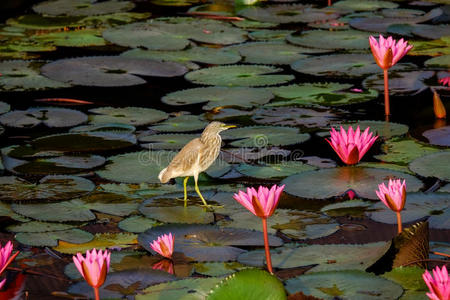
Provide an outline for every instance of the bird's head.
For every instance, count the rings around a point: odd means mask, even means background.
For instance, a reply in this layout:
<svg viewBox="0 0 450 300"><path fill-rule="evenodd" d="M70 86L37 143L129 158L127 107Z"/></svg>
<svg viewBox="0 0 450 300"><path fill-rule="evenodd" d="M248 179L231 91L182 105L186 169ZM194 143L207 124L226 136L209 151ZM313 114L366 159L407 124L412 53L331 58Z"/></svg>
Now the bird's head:
<svg viewBox="0 0 450 300"><path fill-rule="evenodd" d="M234 125L227 125L221 122L213 121L215 122L211 122L205 129L203 133L210 134L217 134L221 132L221 131L228 130L226 129L237 127Z"/></svg>

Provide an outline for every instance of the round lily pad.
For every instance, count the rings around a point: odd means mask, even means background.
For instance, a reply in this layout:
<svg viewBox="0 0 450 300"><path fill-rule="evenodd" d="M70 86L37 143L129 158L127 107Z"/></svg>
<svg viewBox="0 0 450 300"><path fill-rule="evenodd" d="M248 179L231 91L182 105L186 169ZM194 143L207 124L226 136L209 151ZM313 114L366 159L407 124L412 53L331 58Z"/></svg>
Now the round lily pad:
<svg viewBox="0 0 450 300"><path fill-rule="evenodd" d="M273 164L257 165L241 164L236 167L236 170L242 174L249 177L253 177L262 179L273 178L282 178L298 173L312 170L316 169L315 167L308 165L298 161L286 161L281 163Z"/></svg>
<svg viewBox="0 0 450 300"><path fill-rule="evenodd" d="M181 50L185 48L189 45L191 40L203 43L218 44L225 45L244 42L246 39L246 31L232 26L224 22L213 20L189 18L158 18L146 23L136 23L118 27L104 31L103 35L106 40L119 45L136 48L141 47L153 50Z"/></svg>
<svg viewBox="0 0 450 300"><path fill-rule="evenodd" d="M418 40L414 41L410 41L413 47L408 53L408 55L420 55L435 56L450 55L450 39L445 39L445 36L440 39L429 41L422 41Z"/></svg>
<svg viewBox="0 0 450 300"><path fill-rule="evenodd" d="M288 75L272 74L274 73L278 73L282 71L282 69L270 66L258 65L234 65L230 66L219 66L202 69L190 72L185 75L185 79L193 83L206 85L229 86L263 86L281 84L291 81L295 78L293 75Z"/></svg>
<svg viewBox="0 0 450 300"><path fill-rule="evenodd" d="M322 110L315 110L303 108L287 107L262 107L252 112L252 120L258 124L290 126L303 126L309 128L328 126L332 121L338 118L338 116L330 111Z"/></svg>
<svg viewBox="0 0 450 300"><path fill-rule="evenodd" d="M145 125L158 122L164 120L168 118L168 114L162 111L150 108L138 107L127 107L120 108L108 107L103 107L95 108L88 111L95 114L90 116L90 124L119 123L137 126Z"/></svg>
<svg viewBox="0 0 450 300"><path fill-rule="evenodd" d="M410 170L421 176L426 177L435 177L442 180L446 181L450 181L450 170L447 164L441 162L449 161L450 157L450 151L444 151L440 152L423 156L412 161L409 166Z"/></svg>
<svg viewBox="0 0 450 300"><path fill-rule="evenodd" d="M89 0L51 0L36 4L32 7L35 12L41 14L53 16L59 16L63 15L70 16L84 16L99 15L127 11L133 9L135 5L129 1L121 1L113 0L97 2L93 2Z"/></svg>
<svg viewBox="0 0 450 300"><path fill-rule="evenodd" d="M148 59L167 61L173 61L181 63L191 62L195 62L209 64L232 64L241 60L241 56L233 52L220 49L205 47L192 47L187 49L178 51L158 50L132 49L121 54L121 56L133 58Z"/></svg>
<svg viewBox="0 0 450 300"><path fill-rule="evenodd" d="M118 56L94 56L92 57L71 58L58 60L44 65L41 69L41 73L48 78L58 81L70 84L88 86L112 87L125 86L132 86L146 83L147 81L137 76L172 77L180 76L187 72L187 68L180 64L173 62L164 62L129 58Z"/></svg>
<svg viewBox="0 0 450 300"><path fill-rule="evenodd" d="M79 111L71 109L61 108L42 107L38 108L30 108L26 110L15 110L0 116L0 122L4 125L11 127L24 128L28 128L37 126L43 124L49 127L69 127L78 125L87 121L87 115Z"/></svg>
<svg viewBox="0 0 450 300"><path fill-rule="evenodd" d="M263 148L272 145L277 146L292 145L304 142L310 139L310 135L306 133L300 133L297 128L277 126L253 126L249 127L244 127L231 129L222 133L223 140L233 140L229 145L236 147L246 147Z"/></svg>
<svg viewBox="0 0 450 300"><path fill-rule="evenodd" d="M5 202L0 202L0 216L5 217L12 218L10 219L22 222L29 222L30 220L24 217L17 214L11 209L10 204L4 203Z"/></svg>
<svg viewBox="0 0 450 300"><path fill-rule="evenodd" d="M53 45L61 47L86 47L101 46L105 46L107 43L103 38L101 34L103 30L97 29L83 29L81 30L71 31L51 32L43 34L38 35L33 37L36 42Z"/></svg>
<svg viewBox="0 0 450 300"><path fill-rule="evenodd" d="M368 1L348 0L342 0L334 3L333 3L332 7L335 8L342 10L355 11L375 11L379 9L384 8L392 9L397 7L400 6L396 3L391 2L387 1L380 1L376 0L376 1L372 0Z"/></svg>
<svg viewBox="0 0 450 300"><path fill-rule="evenodd" d="M149 128L149 129L162 132L185 132L201 130L205 128L208 123L200 119L199 116L191 115L182 115L172 118L168 119L164 121Z"/></svg>
<svg viewBox="0 0 450 300"><path fill-rule="evenodd" d="M424 62L424 65L431 68L450 69L450 54L447 55L444 55L435 57L428 60Z"/></svg>
<svg viewBox="0 0 450 300"><path fill-rule="evenodd" d="M369 267L382 257L390 247L391 242L376 242L378 243L360 244L348 244L306 245L286 244L282 247L271 250L273 266L277 268L290 268L315 265L309 272L315 272L341 270L359 270L363 271ZM253 266L263 266L265 258L264 250L253 250L239 256L238 261L241 263Z"/></svg>
<svg viewBox="0 0 450 300"><path fill-rule="evenodd" d="M47 246L53 247L58 245L58 241L61 240L73 243L86 243L92 240L94 236L90 233L79 229L71 229L67 230L56 231L40 232L35 232L31 233L25 232L16 233L15 238L20 243L30 246L36 246L40 247Z"/></svg>
<svg viewBox="0 0 450 300"><path fill-rule="evenodd" d="M240 229L224 228L220 228L216 226L206 225L174 224L169 225L165 225L152 228L139 235L138 240L141 246L152 253L156 253L150 248L149 243L162 234L171 232L175 237L174 252L181 252L186 256L190 257L197 261L229 261L236 260L237 256L246 251L233 246L263 246L263 240L262 232ZM278 246L282 245L282 239L269 235L269 242L271 246Z"/></svg>
<svg viewBox="0 0 450 300"><path fill-rule="evenodd" d="M299 4L281 4L277 5L274 5L263 7L252 6L239 11L239 15L249 19L262 22L279 23L283 24L290 23L308 23L318 21L325 21L331 19L335 19L340 15L326 9L320 9L312 8L311 5Z"/></svg>
<svg viewBox="0 0 450 300"><path fill-rule="evenodd" d="M436 25L424 24L415 24L412 30L413 34L426 39L439 39L446 36L450 36L450 26L447 24Z"/></svg>
<svg viewBox="0 0 450 300"><path fill-rule="evenodd" d="M178 91L170 93L164 96L161 101L167 104L174 105L184 105L208 102L203 107L203 109L208 110L218 107L240 107L249 108L267 103L273 98L273 94L269 91L265 89L238 87L208 87L204 88L196 88Z"/></svg>
<svg viewBox="0 0 450 300"><path fill-rule="evenodd" d="M240 270L247 269L248 267L236 262L204 262L202 263L195 263L194 268L196 273L208 276L216 276L214 277L228 275Z"/></svg>
<svg viewBox="0 0 450 300"><path fill-rule="evenodd" d="M366 208L372 205L372 203L368 201L356 200L347 200L349 201L340 202L327 205L323 207L319 210L327 215L333 217L340 216L356 216L361 217Z"/></svg>
<svg viewBox="0 0 450 300"><path fill-rule="evenodd" d="M145 231L157 225L158 223L157 221L143 217L144 216L133 216L126 218L119 222L118 225L119 228L125 231L135 233L140 233Z"/></svg>
<svg viewBox="0 0 450 300"><path fill-rule="evenodd" d="M429 140L430 144L434 145L443 146L450 146L450 138L449 140L450 132L450 126L447 126L438 128L434 129L431 129L424 132L423 135L424 136Z"/></svg>
<svg viewBox="0 0 450 300"><path fill-rule="evenodd" d="M246 299L249 300L256 300L265 299L282 300L287 299L283 284L276 276L262 270L256 269L248 269L246 270L240 271L233 274L223 280L215 287L212 290L208 296L208 299L215 300L225 299L234 300Z"/></svg>
<svg viewBox="0 0 450 300"><path fill-rule="evenodd" d="M263 30L258 30L250 32L248 35L250 39L260 41L266 40L271 41L284 41L286 36L291 33L296 31L290 30L281 30L261 29Z"/></svg>
<svg viewBox="0 0 450 300"><path fill-rule="evenodd" d="M113 248L121 250L123 248L127 248L138 243L136 241L137 236L135 234L127 233L96 233L93 240L87 243L77 244L61 241L60 242L57 247L53 247L53 249L61 253L68 254L75 254L79 252L83 253L94 248L98 250L105 250L108 248Z"/></svg>
<svg viewBox="0 0 450 300"><path fill-rule="evenodd" d="M340 77L354 78L363 77L378 73L382 74L382 71L376 63L371 54L334 54L332 55L318 56L301 59L291 65L292 69L298 72L317 76ZM408 71L416 68L416 66L412 64L406 64L398 63L389 70L394 71Z"/></svg>
<svg viewBox="0 0 450 300"><path fill-rule="evenodd" d="M197 134L154 134L150 135L147 135L139 137L140 142L142 147L147 148L151 150L160 150L164 149L169 150L175 150L183 148L184 146L192 140L200 136Z"/></svg>
<svg viewBox="0 0 450 300"><path fill-rule="evenodd" d="M313 199L325 199L340 195L350 189L354 190L359 196L370 199L378 199L375 192L378 188L378 184L385 182L390 178L398 178L405 179L407 183L407 190L411 192L419 190L422 186L422 182L409 174L382 169L354 167L343 167L315 170L317 171L310 171L290 176L281 182L286 185L285 192L299 197ZM321 187L319 190L317 186Z"/></svg>
<svg viewBox="0 0 450 300"><path fill-rule="evenodd" d="M303 31L299 34L291 34L287 36L287 41L296 45L315 48L335 50L364 50L369 48L369 33L353 30L328 31L324 30L312 30L310 31Z"/></svg>
<svg viewBox="0 0 450 300"><path fill-rule="evenodd" d="M102 124L95 125L97 124L78 126L70 129L69 132L73 133L84 132L103 132L124 133L132 133L136 131L135 127L131 125L119 123L102 123Z"/></svg>
<svg viewBox="0 0 450 300"><path fill-rule="evenodd" d="M308 57L304 53L312 52L311 49L300 47L279 42L251 42L228 47L227 49L234 51L244 58L242 62L257 64L268 64L279 65L290 64L301 58ZM319 49L317 52L321 52Z"/></svg>
<svg viewBox="0 0 450 300"><path fill-rule="evenodd" d="M291 293L301 292L306 295L320 298L321 299L331 300L337 297L345 299L359 300L378 299L392 300L397 299L403 294L403 290L401 286L389 280L367 273L360 271L342 271L340 272L324 272L312 274L308 274L289 279L286 283L286 289Z"/></svg>
<svg viewBox="0 0 450 300"><path fill-rule="evenodd" d="M338 126L334 126L337 131L341 125L347 132L350 125L355 129L358 125L362 131L369 127L369 130L375 134L373 135L377 135L386 139L396 136L401 136L407 133L409 128L408 126L403 124L390 122L380 121L364 120L362 121L356 121L348 122L347 124L343 124Z"/></svg>
<svg viewBox="0 0 450 300"><path fill-rule="evenodd" d="M7 103L0 101L0 114L3 114L9 111L10 111L10 105Z"/></svg>
<svg viewBox="0 0 450 300"><path fill-rule="evenodd" d="M435 72L433 71L410 71L406 72L393 72L389 74L389 91L390 95L406 95L417 94L423 91L429 87L423 82L429 79L434 76ZM382 74L376 74L366 78L363 82L363 86L367 88L372 88L379 91L384 91L384 80Z"/></svg>
<svg viewBox="0 0 450 300"><path fill-rule="evenodd" d="M378 97L378 92L372 89L361 91L363 92L355 92L350 89L353 85L349 84L343 84L331 82L329 83L304 83L278 87L272 88L271 90L277 97L282 98L275 101L268 105L273 106L296 105L315 105L334 106L345 105L369 101Z"/></svg>
<svg viewBox="0 0 450 300"><path fill-rule="evenodd" d="M450 229L450 208L447 208L439 214L432 215L428 220L430 228L437 229L446 229L446 230Z"/></svg>
<svg viewBox="0 0 450 300"><path fill-rule="evenodd" d="M54 89L70 87L70 84L50 79L41 75L39 69L46 62L36 61L29 61L14 60L10 61L6 61L0 62L0 80L0 91L28 91L50 89Z"/></svg>
<svg viewBox="0 0 450 300"><path fill-rule="evenodd" d="M6 230L17 233L19 232L34 233L39 233L53 231L57 231L68 230L73 228L77 226L72 225L56 223L51 223L35 221L29 221L31 222L22 223L18 225L11 225L6 228Z"/></svg>
<svg viewBox="0 0 450 300"><path fill-rule="evenodd" d="M41 179L36 185L19 178L12 176L8 176L0 177L0 200L18 202L22 201L39 200L52 201L69 199L91 192L96 186L89 180L81 177L58 175L48 176Z"/></svg>

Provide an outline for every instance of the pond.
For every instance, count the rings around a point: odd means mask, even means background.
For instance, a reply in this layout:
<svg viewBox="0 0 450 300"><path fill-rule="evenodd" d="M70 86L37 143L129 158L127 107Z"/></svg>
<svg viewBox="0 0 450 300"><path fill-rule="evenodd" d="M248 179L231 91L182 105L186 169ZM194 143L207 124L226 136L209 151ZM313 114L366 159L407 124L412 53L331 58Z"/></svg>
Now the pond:
<svg viewBox="0 0 450 300"><path fill-rule="evenodd" d="M338 1L266 1L259 3L187 0L55 0L47 1L6 1L0 4L0 133L1 137L0 184L0 241L3 248L10 240L17 255L0 275L0 299L95 299L93 282L83 280L83 267L75 265L73 256L93 249L106 250L109 256L106 281L97 288L102 299L427 299L428 288L421 276L427 270L448 265L450 250L450 130L444 115L449 107L450 45L450 6L441 0L409 1L342 0ZM182 153L184 161L176 166L171 160L187 143L190 148ZM381 43L390 35L398 42L383 49ZM273 188L270 192L246 190L261 187ZM1 253L0 271L9 255ZM389 89L386 94L384 76L388 76ZM193 173L199 173L197 192ZM182 193L187 175L187 195Z"/></svg>

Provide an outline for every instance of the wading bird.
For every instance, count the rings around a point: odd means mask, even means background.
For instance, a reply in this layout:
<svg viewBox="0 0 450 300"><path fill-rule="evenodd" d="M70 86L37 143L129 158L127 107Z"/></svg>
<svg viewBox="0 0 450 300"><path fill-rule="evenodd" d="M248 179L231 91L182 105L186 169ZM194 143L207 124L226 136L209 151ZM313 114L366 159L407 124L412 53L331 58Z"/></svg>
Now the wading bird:
<svg viewBox="0 0 450 300"><path fill-rule="evenodd" d="M181 177L185 177L183 184L184 188L184 195L185 207L187 204L187 182L190 176L193 176L195 181L195 189L205 206L208 206L198 187L198 178L199 174L209 168L217 158L220 152L221 144L222 140L219 134L220 132L237 126L229 125L216 121L209 124L204 130L200 138L195 138L183 147L177 155L173 159L167 167L160 172L158 178L163 183L167 183L172 178Z"/></svg>

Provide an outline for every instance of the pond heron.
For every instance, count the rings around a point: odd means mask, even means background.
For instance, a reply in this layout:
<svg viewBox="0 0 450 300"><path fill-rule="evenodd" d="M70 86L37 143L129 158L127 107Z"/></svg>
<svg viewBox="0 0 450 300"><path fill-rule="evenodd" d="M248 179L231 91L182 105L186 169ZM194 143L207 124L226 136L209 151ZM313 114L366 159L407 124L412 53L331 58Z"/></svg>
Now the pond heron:
<svg viewBox="0 0 450 300"><path fill-rule="evenodd" d="M162 183L166 183L172 178L181 177L185 177L183 184L184 186L184 195L185 207L187 204L187 182L189 177L193 175L195 182L195 189L205 206L209 206L203 197L198 187L198 178L199 174L209 168L217 158L220 152L221 144L222 140L219 134L220 132L237 126L231 125L227 125L223 123L214 121L205 128L200 138L195 138L183 147L177 155L172 160L169 165L160 172L158 178Z"/></svg>

